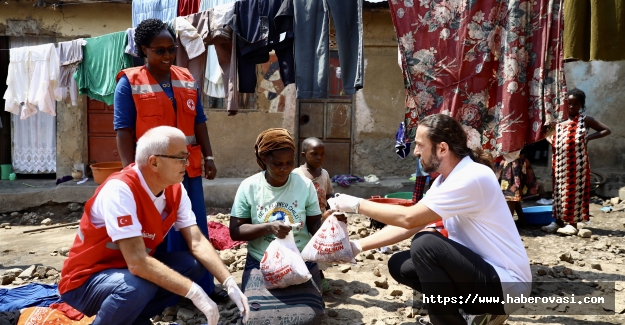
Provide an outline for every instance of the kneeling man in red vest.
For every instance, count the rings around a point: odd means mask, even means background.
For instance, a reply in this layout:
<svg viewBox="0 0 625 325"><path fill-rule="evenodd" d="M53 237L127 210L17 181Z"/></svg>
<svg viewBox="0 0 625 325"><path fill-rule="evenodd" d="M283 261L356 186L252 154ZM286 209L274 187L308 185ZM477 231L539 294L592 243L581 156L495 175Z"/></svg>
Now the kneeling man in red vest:
<svg viewBox="0 0 625 325"><path fill-rule="evenodd" d="M249 314L248 301L210 243L198 228L187 193L181 183L183 179L189 156L183 132L173 127L161 126L148 130L137 142L135 163L113 174L96 190L95 194L86 204L77 235L64 264L59 289L62 299L70 305L88 316L97 315L92 325L152 324L150 318L161 313L178 295L190 299L199 310L205 314L208 324L216 325L219 319L219 312L216 305L197 283L207 271L223 284L230 297L236 304L245 323ZM172 226L182 234L190 248L190 252L155 252Z"/></svg>

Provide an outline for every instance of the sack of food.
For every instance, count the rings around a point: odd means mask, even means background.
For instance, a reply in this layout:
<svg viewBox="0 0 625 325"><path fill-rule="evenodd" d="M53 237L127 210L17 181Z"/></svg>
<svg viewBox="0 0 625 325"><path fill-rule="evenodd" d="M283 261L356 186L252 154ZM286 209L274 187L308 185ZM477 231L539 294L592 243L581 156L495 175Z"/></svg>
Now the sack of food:
<svg viewBox="0 0 625 325"><path fill-rule="evenodd" d="M310 240L302 252L302 256L304 260L309 261L328 263L356 263L351 247L346 224L339 221L336 217L337 211L327 218L320 228Z"/></svg>
<svg viewBox="0 0 625 325"><path fill-rule="evenodd" d="M291 232L283 239L277 238L272 242L268 246L261 261L260 265L266 288L270 289L285 288L289 286L304 283L313 277L309 271L297 248L292 232ZM288 219L285 224L289 224Z"/></svg>

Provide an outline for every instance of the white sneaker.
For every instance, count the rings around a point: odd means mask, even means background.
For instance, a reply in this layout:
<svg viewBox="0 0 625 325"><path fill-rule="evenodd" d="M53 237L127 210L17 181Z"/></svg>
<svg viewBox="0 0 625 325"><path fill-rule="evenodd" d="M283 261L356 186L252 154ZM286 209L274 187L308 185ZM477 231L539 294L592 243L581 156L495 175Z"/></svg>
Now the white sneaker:
<svg viewBox="0 0 625 325"><path fill-rule="evenodd" d="M576 235L578 231L576 228L571 225L565 225L567 226L558 229L556 233L561 234L567 236Z"/></svg>
<svg viewBox="0 0 625 325"><path fill-rule="evenodd" d="M541 227L542 230L548 233L554 233L558 230L559 226L554 222L553 222L548 225Z"/></svg>
<svg viewBox="0 0 625 325"><path fill-rule="evenodd" d="M490 314L472 315L467 314L464 316L468 325L499 325L503 324L508 317L508 315L494 315Z"/></svg>

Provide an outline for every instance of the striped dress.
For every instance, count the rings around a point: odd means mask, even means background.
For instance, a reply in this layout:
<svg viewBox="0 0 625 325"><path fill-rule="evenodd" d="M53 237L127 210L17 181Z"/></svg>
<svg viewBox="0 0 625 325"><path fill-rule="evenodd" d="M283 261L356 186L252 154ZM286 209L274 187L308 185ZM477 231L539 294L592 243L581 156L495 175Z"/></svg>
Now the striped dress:
<svg viewBox="0 0 625 325"><path fill-rule="evenodd" d="M552 163L553 189L553 211L554 217L567 223L573 223L589 220L590 182L590 170L586 144L587 132L585 124L585 115L581 114L576 118L560 123L556 127L556 132L552 141L553 149Z"/></svg>

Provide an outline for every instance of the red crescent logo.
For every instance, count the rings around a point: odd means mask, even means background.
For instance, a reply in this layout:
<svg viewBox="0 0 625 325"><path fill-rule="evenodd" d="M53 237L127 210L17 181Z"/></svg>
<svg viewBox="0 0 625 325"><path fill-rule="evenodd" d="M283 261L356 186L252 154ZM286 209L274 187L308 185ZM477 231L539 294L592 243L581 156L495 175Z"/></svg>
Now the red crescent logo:
<svg viewBox="0 0 625 325"><path fill-rule="evenodd" d="M121 216L117 218L118 224L119 227L123 227L132 225L133 224L132 217L129 215L125 216Z"/></svg>

